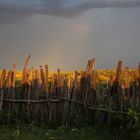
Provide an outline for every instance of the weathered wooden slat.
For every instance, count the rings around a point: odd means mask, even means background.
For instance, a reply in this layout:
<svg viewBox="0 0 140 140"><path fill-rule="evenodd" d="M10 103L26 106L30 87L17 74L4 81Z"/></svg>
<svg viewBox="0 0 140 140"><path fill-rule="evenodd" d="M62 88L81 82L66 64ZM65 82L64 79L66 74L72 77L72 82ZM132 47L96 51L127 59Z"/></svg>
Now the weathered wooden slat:
<svg viewBox="0 0 140 140"><path fill-rule="evenodd" d="M11 91L12 89L11 93L13 98L15 98L15 82L16 78L15 80L16 74L16 64L13 64L13 69L11 77L11 89L12 87Z"/></svg>
<svg viewBox="0 0 140 140"><path fill-rule="evenodd" d="M4 70L3 68L2 73L0 79L0 89L4 89L5 85L6 72L5 68Z"/></svg>
<svg viewBox="0 0 140 140"><path fill-rule="evenodd" d="M40 71L40 75L42 83L42 88L45 89L45 80L44 71L42 67L42 66L39 67Z"/></svg>
<svg viewBox="0 0 140 140"><path fill-rule="evenodd" d="M22 79L22 83L25 84L28 82L28 75L27 77L28 69L29 60L31 56L32 55L28 55L28 56L25 61L23 70Z"/></svg>
<svg viewBox="0 0 140 140"><path fill-rule="evenodd" d="M116 80L119 81L121 77L122 71L122 63L121 59L118 63L116 74Z"/></svg>
<svg viewBox="0 0 140 140"><path fill-rule="evenodd" d="M36 86L36 99L40 98L38 97L41 96L42 88L42 83L40 71L41 70L37 69L35 71L35 75L36 79L35 77L37 83Z"/></svg>
<svg viewBox="0 0 140 140"><path fill-rule="evenodd" d="M0 112L2 109L4 96L5 83L6 75L6 71L7 70L3 69L0 79L0 95L1 93L0 98Z"/></svg>
<svg viewBox="0 0 140 140"><path fill-rule="evenodd" d="M7 88L11 88L11 82L12 78L11 80L12 72L13 71L9 71L7 76L6 87Z"/></svg>
<svg viewBox="0 0 140 140"><path fill-rule="evenodd" d="M130 76L128 67L126 67L125 72L125 80L124 84L125 92L125 98L127 101L130 97L130 93L129 89L130 85Z"/></svg>
<svg viewBox="0 0 140 140"><path fill-rule="evenodd" d="M140 87L140 63L139 61L138 72L138 81Z"/></svg>
<svg viewBox="0 0 140 140"><path fill-rule="evenodd" d="M86 75L91 75L92 73L92 69L93 71L96 61L96 59L94 58L90 60L89 59L86 70Z"/></svg>
<svg viewBox="0 0 140 140"><path fill-rule="evenodd" d="M94 69L96 61L95 59L91 59L93 60L89 60L88 64L89 66L86 70L85 84L83 85L85 86L83 92L85 105L86 107L86 103L88 99L88 98L90 95L88 94L92 94L89 92L91 91L92 83L92 74L94 73L92 73Z"/></svg>
<svg viewBox="0 0 140 140"><path fill-rule="evenodd" d="M48 83L49 73L48 75L49 71L48 73L49 69L48 71L48 65L45 65L45 79L46 89L46 93L47 97L49 93Z"/></svg>
<svg viewBox="0 0 140 140"><path fill-rule="evenodd" d="M122 71L122 61L119 61L118 64L116 72L115 79L113 83L111 94L115 93L113 94L118 93L119 93L119 90L120 86L119 88L120 84L121 77Z"/></svg>

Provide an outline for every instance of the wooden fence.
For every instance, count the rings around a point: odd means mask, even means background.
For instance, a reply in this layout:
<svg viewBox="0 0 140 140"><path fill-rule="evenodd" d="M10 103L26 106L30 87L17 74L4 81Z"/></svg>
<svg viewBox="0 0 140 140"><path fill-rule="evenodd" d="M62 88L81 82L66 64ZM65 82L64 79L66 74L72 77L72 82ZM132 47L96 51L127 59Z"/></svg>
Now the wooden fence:
<svg viewBox="0 0 140 140"><path fill-rule="evenodd" d="M86 70L79 75L76 70L71 78L68 74L61 74L60 69L57 70L57 73L53 74L51 78L53 79L49 80L49 74L48 65L45 65L45 69L41 65L38 69L33 68L29 69L28 66L30 55L29 55L25 62L22 75L22 79L20 84L16 84L15 74L16 72L16 65L13 65L13 70L7 72L4 68L0 77L0 110L6 111L10 111L14 110L19 113L23 113L25 115L28 122L36 122L40 124L52 124L63 125L67 127L71 124L78 114L85 114L89 122L95 123L111 123L111 118L110 120L112 114L118 114L127 115L128 109L131 108L138 112L140 111L140 64L136 72L129 71L128 67L122 70L122 61L119 61L116 71L116 75L111 75L107 83L103 84L97 82L97 71L95 70L95 66L96 60L94 59L89 60L87 66Z"/></svg>

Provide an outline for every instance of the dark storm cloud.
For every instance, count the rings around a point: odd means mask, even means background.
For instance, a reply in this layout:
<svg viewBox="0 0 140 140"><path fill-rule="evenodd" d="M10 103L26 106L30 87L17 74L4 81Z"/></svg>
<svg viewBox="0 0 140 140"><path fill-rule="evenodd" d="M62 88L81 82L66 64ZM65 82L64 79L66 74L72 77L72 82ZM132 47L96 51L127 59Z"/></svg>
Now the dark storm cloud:
<svg viewBox="0 0 140 140"><path fill-rule="evenodd" d="M0 3L0 23L13 23L18 22L28 16L33 15L39 14L44 15L48 15L66 17L73 17L80 14L82 12L88 10L92 8L96 8L113 7L133 7L140 6L140 0L23 0L1 0Z"/></svg>

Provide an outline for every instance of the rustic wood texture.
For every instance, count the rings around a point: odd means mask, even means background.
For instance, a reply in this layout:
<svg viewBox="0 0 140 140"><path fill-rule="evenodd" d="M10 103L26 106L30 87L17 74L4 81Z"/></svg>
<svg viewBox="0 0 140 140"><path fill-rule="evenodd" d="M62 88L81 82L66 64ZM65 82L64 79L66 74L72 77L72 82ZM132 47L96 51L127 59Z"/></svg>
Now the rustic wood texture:
<svg viewBox="0 0 140 140"><path fill-rule="evenodd" d="M45 67L40 66L36 68L32 67L31 70L28 66L30 57L30 54L25 61L23 69L22 80L18 86L16 86L15 76L16 72L16 65L13 65L13 69L8 71L3 70L0 76L0 110L9 111L15 110L19 113L23 113L27 121L31 123L34 122L38 124L61 125L68 127L72 124L74 119L79 115L84 114L87 118L89 122L94 124L97 123L102 124L106 123L111 126L111 114L116 113L126 115L129 107L133 106L139 114L140 108L140 63L139 65L137 73L131 72L127 66L124 70L122 66L122 61L119 61L117 66L115 75L111 74L110 78L109 78L107 83L99 84L98 81L98 73L95 69L96 59L90 59L87 65L86 70L81 72L75 71L71 77L67 74L62 74L59 68L56 73L52 74L51 79L50 79L49 74L48 65L45 65ZM120 108L123 107L123 109Z"/></svg>

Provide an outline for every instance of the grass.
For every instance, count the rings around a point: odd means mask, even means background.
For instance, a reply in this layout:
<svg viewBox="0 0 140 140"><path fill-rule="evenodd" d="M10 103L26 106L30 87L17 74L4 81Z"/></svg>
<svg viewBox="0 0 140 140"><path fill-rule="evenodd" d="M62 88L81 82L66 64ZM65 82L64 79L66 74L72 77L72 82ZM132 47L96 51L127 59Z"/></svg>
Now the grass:
<svg viewBox="0 0 140 140"><path fill-rule="evenodd" d="M110 129L102 128L89 128L91 127L85 128L76 129L78 128L72 128L68 130L67 130L62 127L57 128L59 129L54 130L50 130L46 128L41 128L33 126L25 126L13 128L5 126L1 126L0 129L0 140L124 140L125 138L116 131L117 132L108 130ZM126 139L130 140L127 138L126 138Z"/></svg>
<svg viewBox="0 0 140 140"><path fill-rule="evenodd" d="M56 126L50 126L44 125L46 126L39 125L41 126L37 126L33 123L29 124L23 119L24 117L20 118L20 119L16 117L14 113L6 113L2 112L0 121L0 140L140 140L140 129L139 120L137 115L132 109L129 113L128 118L126 116L125 119L121 116L113 116L112 124L111 126L105 125L101 125L89 124L81 113L79 117L75 118L75 120L69 129L65 129L64 127L60 127L56 128ZM122 121L124 122L126 123L122 123Z"/></svg>
<svg viewBox="0 0 140 140"><path fill-rule="evenodd" d="M92 139L96 140L109 139L109 136L97 134L99 133L95 130L90 128L86 130L85 129L81 129L80 131L77 129L65 130L63 128L59 128L56 130L52 130L42 129L37 127L20 129L19 128L15 129L11 129L4 127L3 126L0 130L0 140L79 140L86 140L84 139L92 140Z"/></svg>

